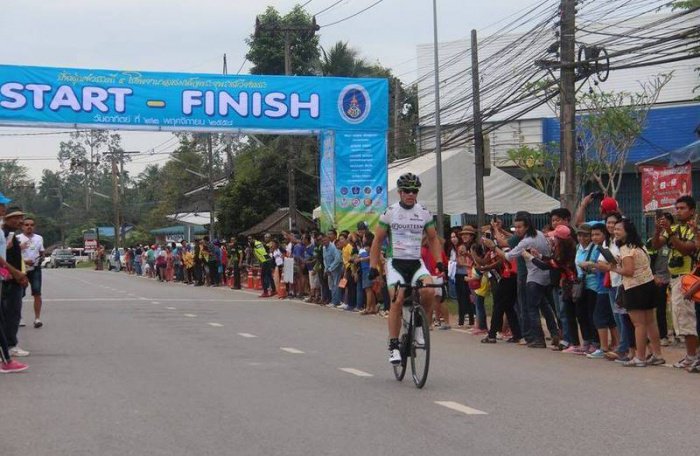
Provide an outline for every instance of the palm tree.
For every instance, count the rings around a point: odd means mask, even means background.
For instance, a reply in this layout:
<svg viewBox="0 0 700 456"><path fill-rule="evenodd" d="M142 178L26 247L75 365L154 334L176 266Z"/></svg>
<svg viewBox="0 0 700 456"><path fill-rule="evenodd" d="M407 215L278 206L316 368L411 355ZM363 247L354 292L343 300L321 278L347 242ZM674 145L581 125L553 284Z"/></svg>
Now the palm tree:
<svg viewBox="0 0 700 456"><path fill-rule="evenodd" d="M359 52L355 49L349 46L347 42L338 41L327 51L321 47L322 57L320 64L320 69L323 76L361 77L368 76L370 70L370 66L367 61L359 57Z"/></svg>

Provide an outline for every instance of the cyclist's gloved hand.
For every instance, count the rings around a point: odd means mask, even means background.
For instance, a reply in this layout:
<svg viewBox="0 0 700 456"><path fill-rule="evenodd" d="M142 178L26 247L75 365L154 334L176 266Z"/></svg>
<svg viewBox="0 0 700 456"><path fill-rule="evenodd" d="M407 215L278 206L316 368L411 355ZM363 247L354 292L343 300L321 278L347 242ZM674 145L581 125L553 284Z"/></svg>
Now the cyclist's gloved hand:
<svg viewBox="0 0 700 456"><path fill-rule="evenodd" d="M443 263L441 262L437 262L436 265L436 270L440 273L444 273L445 271L445 267Z"/></svg>
<svg viewBox="0 0 700 456"><path fill-rule="evenodd" d="M377 268L371 268L369 272L369 279L372 280L376 279L379 275L379 272Z"/></svg>

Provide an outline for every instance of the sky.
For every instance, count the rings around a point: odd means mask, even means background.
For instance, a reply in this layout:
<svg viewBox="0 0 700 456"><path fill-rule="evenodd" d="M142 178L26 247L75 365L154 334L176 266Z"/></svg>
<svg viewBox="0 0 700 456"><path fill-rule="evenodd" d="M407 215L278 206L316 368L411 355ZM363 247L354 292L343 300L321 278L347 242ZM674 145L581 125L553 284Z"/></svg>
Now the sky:
<svg viewBox="0 0 700 456"><path fill-rule="evenodd" d="M227 54L229 74L247 71L245 38L252 33L256 17L270 4L284 14L296 4L305 4L307 0L76 0L23 0L3 3L3 25L0 29L0 64L6 64L104 69L205 73L221 73L223 55ZM323 25L345 18L376 2L376 0L345 0L317 17L321 46L329 47L338 40L346 41L366 59L390 68L406 83L417 78L416 45L433 42L432 0L384 0L369 10L341 23L324 29ZM448 41L466 38L473 27L484 33L497 32L496 22L532 4L537 0L437 0L439 41ZM60 141L69 139L65 129L58 130L0 127L0 158L21 158L21 163L29 168L31 177L38 179L44 168L55 170L59 168L56 158ZM171 133L122 132L124 150L167 152L175 148ZM142 154L126 167L133 174L140 172L147 164L162 162L164 156ZM338 0L311 0L304 8L314 15Z"/></svg>

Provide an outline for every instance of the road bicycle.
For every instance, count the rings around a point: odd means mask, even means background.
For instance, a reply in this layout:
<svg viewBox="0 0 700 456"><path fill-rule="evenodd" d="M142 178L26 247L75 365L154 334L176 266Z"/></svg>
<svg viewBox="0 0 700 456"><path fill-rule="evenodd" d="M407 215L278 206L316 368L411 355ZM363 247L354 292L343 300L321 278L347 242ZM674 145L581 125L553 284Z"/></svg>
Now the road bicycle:
<svg viewBox="0 0 700 456"><path fill-rule="evenodd" d="M440 302L444 301L445 291L444 284L425 284L419 280L415 286L396 283L394 290L394 302L399 288L406 289L402 312L402 327L399 337L399 350L401 354L401 363L393 365L395 378L400 382L404 378L409 360L410 362L413 381L417 388L421 388L425 385L428 375L430 360L430 319L426 315L420 301L420 288L439 288L443 290ZM416 330L422 331L424 343L419 345L415 339Z"/></svg>

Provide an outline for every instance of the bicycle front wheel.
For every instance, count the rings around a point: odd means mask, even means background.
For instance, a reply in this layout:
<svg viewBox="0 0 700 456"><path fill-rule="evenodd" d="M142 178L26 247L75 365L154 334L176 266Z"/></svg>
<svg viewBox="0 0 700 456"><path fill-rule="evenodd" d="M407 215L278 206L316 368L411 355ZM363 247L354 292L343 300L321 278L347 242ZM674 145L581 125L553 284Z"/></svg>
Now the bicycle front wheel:
<svg viewBox="0 0 700 456"><path fill-rule="evenodd" d="M418 306L413 310L412 319L412 325L414 333L411 338L410 351L410 358L413 380L417 388L421 388L425 385L428 375L430 359L430 325L423 308Z"/></svg>

